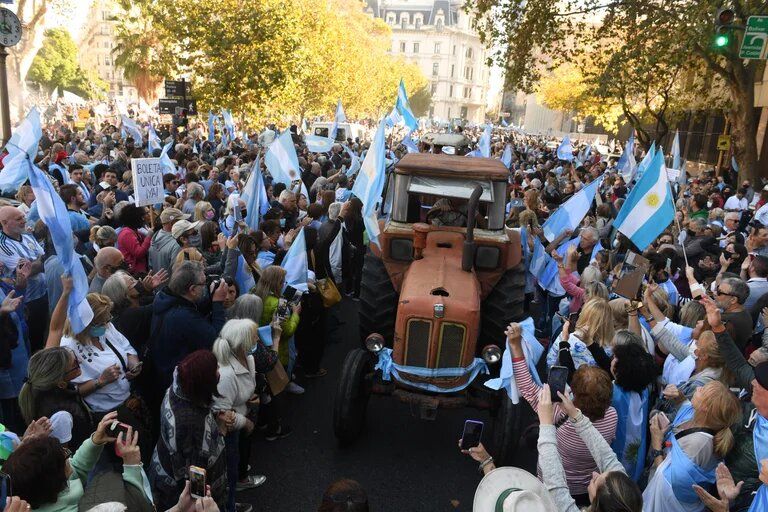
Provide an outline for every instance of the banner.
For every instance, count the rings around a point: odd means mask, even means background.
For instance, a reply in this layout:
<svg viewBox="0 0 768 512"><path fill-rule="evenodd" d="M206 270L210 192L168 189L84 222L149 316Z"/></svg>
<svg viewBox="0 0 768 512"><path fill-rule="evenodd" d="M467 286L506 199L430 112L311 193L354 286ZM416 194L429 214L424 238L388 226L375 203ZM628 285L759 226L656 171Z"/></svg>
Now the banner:
<svg viewBox="0 0 768 512"><path fill-rule="evenodd" d="M134 190L135 206L142 206L162 203L164 198L163 175L159 158L133 158L131 162Z"/></svg>

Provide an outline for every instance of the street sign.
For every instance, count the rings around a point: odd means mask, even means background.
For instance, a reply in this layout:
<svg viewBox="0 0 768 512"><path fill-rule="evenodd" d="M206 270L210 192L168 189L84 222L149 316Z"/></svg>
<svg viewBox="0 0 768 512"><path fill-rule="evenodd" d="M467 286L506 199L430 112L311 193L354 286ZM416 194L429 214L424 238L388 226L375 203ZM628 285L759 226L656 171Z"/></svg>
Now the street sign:
<svg viewBox="0 0 768 512"><path fill-rule="evenodd" d="M756 59L763 60L767 58L768 42L768 16L749 16L746 28L740 50L739 57L743 59Z"/></svg>
<svg viewBox="0 0 768 512"><path fill-rule="evenodd" d="M191 83L186 81L166 80L165 83L165 96L176 96L180 97L187 96L191 95Z"/></svg>
<svg viewBox="0 0 768 512"><path fill-rule="evenodd" d="M196 104L196 100L189 98L186 101L186 106L182 98L161 98L159 101L159 114L175 114L177 108L186 108L189 115L197 115Z"/></svg>
<svg viewBox="0 0 768 512"><path fill-rule="evenodd" d="M717 141L717 150L722 151L726 151L730 150L731 140L731 135L719 135Z"/></svg>

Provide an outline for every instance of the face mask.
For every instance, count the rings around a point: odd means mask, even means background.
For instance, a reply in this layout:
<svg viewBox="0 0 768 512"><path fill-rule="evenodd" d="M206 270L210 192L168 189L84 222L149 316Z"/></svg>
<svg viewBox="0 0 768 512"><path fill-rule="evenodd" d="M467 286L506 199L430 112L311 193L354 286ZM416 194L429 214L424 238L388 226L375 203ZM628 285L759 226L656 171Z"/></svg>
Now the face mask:
<svg viewBox="0 0 768 512"><path fill-rule="evenodd" d="M89 328L89 334L93 337L100 337L104 335L106 331L106 325L101 325L99 326L93 326Z"/></svg>
<svg viewBox="0 0 768 512"><path fill-rule="evenodd" d="M699 359L696 353L697 344L696 340L693 340L691 344L689 346L689 355L695 360Z"/></svg>
<svg viewBox="0 0 768 512"><path fill-rule="evenodd" d="M212 220L215 216L215 212L211 210L212 211L209 211L205 212L204 217L208 220Z"/></svg>
<svg viewBox="0 0 768 512"><path fill-rule="evenodd" d="M707 207L710 208L712 208L713 203L712 201L708 201L707 203Z"/></svg>

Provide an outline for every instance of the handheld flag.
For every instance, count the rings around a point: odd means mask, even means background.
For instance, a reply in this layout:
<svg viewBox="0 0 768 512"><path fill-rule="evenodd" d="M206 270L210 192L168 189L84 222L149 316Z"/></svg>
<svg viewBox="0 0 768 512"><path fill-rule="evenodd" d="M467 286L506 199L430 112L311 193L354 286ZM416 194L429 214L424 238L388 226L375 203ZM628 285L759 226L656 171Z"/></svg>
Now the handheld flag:
<svg viewBox="0 0 768 512"><path fill-rule="evenodd" d="M404 145L408 153L418 153L419 151L410 133L405 136L401 143Z"/></svg>
<svg viewBox="0 0 768 512"><path fill-rule="evenodd" d="M207 140L210 142L214 142L215 132L215 116L212 111L209 111L208 118L208 136Z"/></svg>
<svg viewBox="0 0 768 512"><path fill-rule="evenodd" d="M38 150L38 143L42 133L39 111L34 106L22 122L16 128L6 146L8 153L2 161L4 167L0 173L0 190L5 193L15 193L28 178L29 174L27 160L34 160Z"/></svg>
<svg viewBox="0 0 768 512"><path fill-rule="evenodd" d="M572 161L574 158L573 153L573 149L570 138L567 134L562 140L561 144L557 149L557 155L558 159L568 161Z"/></svg>
<svg viewBox="0 0 768 512"><path fill-rule="evenodd" d="M302 227L288 250L282 262L281 267L286 270L285 284L291 286L299 291L308 292L308 266L306 245L304 232Z"/></svg>
<svg viewBox="0 0 768 512"><path fill-rule="evenodd" d="M512 151L511 144L507 144L501 158L501 162L509 169L512 163Z"/></svg>
<svg viewBox="0 0 768 512"><path fill-rule="evenodd" d="M309 196L305 186L300 178L298 159L293 142L290 131L287 130L282 133L270 144L265 157L265 162L268 170L274 180L285 184L288 190L294 191L294 182L299 181L301 191L308 199Z"/></svg>
<svg viewBox="0 0 768 512"><path fill-rule="evenodd" d="M385 136L386 122L382 120L379 125L373 140L353 186L352 193L360 199L363 204L362 213L365 227L370 240L379 246L378 237L380 231L376 215L376 205L380 201L385 179Z"/></svg>
<svg viewBox="0 0 768 512"><path fill-rule="evenodd" d="M135 121L131 119L125 115L122 115L121 118L122 124L122 128L123 132L133 138L136 145L140 146L143 141L143 137L141 131Z"/></svg>
<svg viewBox="0 0 768 512"><path fill-rule="evenodd" d="M170 149L175 141L172 140L164 146L162 150L161 154L159 158L159 164L163 174L171 173L173 174L177 174L177 169L175 165L170 158L168 154L169 149Z"/></svg>
<svg viewBox="0 0 768 512"><path fill-rule="evenodd" d="M403 119L397 111L397 107L395 107L386 118L386 123L387 127L391 128L402 122Z"/></svg>
<svg viewBox="0 0 768 512"><path fill-rule="evenodd" d="M739 171L739 167L735 158L735 156L732 156L731 161L731 165L732 169L738 173Z"/></svg>
<svg viewBox="0 0 768 512"><path fill-rule="evenodd" d="M486 123L484 131L480 139L478 144L478 148L480 151L480 156L487 158L490 158L491 154L491 125Z"/></svg>
<svg viewBox="0 0 768 512"><path fill-rule="evenodd" d="M663 156L660 152L656 152L647 169L636 185L630 192L613 225L627 237L643 252L651 243L674 219L674 206L671 191L666 173L663 168Z"/></svg>
<svg viewBox="0 0 768 512"><path fill-rule="evenodd" d="M634 130L630 136L626 144L623 152L617 163L617 168L626 183L628 183L632 180L636 166L636 162L634 156Z"/></svg>
<svg viewBox="0 0 768 512"><path fill-rule="evenodd" d="M350 167L346 171L346 176L350 177L354 176L359 170L361 166L361 159L353 152L351 150L348 146L342 146L349 156L351 160Z"/></svg>
<svg viewBox="0 0 768 512"><path fill-rule="evenodd" d="M152 156L153 150L162 148L161 140L160 139L151 123L150 122L148 129L148 145L147 147L148 151L148 155Z"/></svg>
<svg viewBox="0 0 768 512"><path fill-rule="evenodd" d="M602 177L600 177L581 189L557 209L547 220L542 227L546 239L551 242L561 234L566 229L573 230L579 225L591 207L600 184L602 181Z"/></svg>
<svg viewBox="0 0 768 512"><path fill-rule="evenodd" d="M671 150L672 156L672 169L679 170L681 169L680 146L679 135L679 130L676 130Z"/></svg>
<svg viewBox="0 0 768 512"><path fill-rule="evenodd" d="M347 121L342 105L340 98L337 103L334 121L333 125L329 134L329 138L335 141L339 124Z"/></svg>
<svg viewBox="0 0 768 512"><path fill-rule="evenodd" d="M401 115L406 127L412 131L418 129L418 122L412 111L407 95L403 80L401 79L398 89L396 104L396 108L400 115Z"/></svg>
<svg viewBox="0 0 768 512"><path fill-rule="evenodd" d="M235 131L234 122L230 110L222 110L222 116L224 121L224 125L226 129L226 142L224 139L224 133L222 136L222 142L225 146L234 141L235 135Z"/></svg>
<svg viewBox="0 0 768 512"><path fill-rule="evenodd" d="M261 172L259 159L257 158L251 170L251 172L241 194L241 198L245 201L247 214L246 213L245 221L249 228L254 231L259 229L260 217L264 215L269 209L269 202L263 180L263 176Z"/></svg>
<svg viewBox="0 0 768 512"><path fill-rule="evenodd" d="M656 154L656 150L655 141L653 141L648 151L644 157L641 161L637 168L636 176L635 176L638 181L641 180L643 176Z"/></svg>
<svg viewBox="0 0 768 512"><path fill-rule="evenodd" d="M324 137L316 135L305 135L305 141L306 145L310 152L321 153L329 152L332 148L335 143L334 139L328 137Z"/></svg>

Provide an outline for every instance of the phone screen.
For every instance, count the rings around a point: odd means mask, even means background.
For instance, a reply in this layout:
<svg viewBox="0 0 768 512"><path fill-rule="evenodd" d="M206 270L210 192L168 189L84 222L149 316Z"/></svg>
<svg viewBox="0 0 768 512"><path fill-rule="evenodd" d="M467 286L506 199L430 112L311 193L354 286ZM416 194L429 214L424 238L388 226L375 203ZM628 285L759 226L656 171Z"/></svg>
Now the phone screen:
<svg viewBox="0 0 768 512"><path fill-rule="evenodd" d="M569 325L569 334L573 333L575 331L577 322L579 317L579 312L574 312L576 313L570 313L568 317Z"/></svg>
<svg viewBox="0 0 768 512"><path fill-rule="evenodd" d="M123 433L125 439L126 435L127 437L128 427L126 424L118 422L114 422L110 428L110 436L116 438L118 437L120 433ZM124 442L126 441L124 438Z"/></svg>
<svg viewBox="0 0 768 512"><path fill-rule="evenodd" d="M206 470L195 466L190 466L189 472L190 488L190 492L193 498L203 498L206 494Z"/></svg>
<svg viewBox="0 0 768 512"><path fill-rule="evenodd" d="M559 392L564 394L568 375L568 368L561 366L554 366L550 368L548 380L548 384L550 388L552 402L561 402L560 397L556 394Z"/></svg>
<svg viewBox="0 0 768 512"><path fill-rule="evenodd" d="M289 285L287 285L283 293L283 297L289 302L293 301L294 298L297 292L297 290L293 287Z"/></svg>
<svg viewBox="0 0 768 512"><path fill-rule="evenodd" d="M461 448L466 451L470 448L478 446L481 440L482 433L484 424L482 422L473 420L465 420L464 428L461 440Z"/></svg>
<svg viewBox="0 0 768 512"><path fill-rule="evenodd" d="M4 473L0 473L0 510L3 510L5 507L7 498L12 496L11 481L10 476Z"/></svg>

